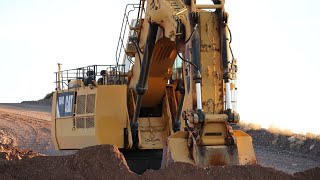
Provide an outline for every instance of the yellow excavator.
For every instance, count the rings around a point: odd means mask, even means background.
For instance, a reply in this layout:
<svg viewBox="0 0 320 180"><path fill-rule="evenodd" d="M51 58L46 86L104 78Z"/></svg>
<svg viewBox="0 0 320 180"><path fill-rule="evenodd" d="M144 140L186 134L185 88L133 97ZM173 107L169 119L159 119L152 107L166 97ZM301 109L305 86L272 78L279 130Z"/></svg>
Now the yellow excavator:
<svg viewBox="0 0 320 180"><path fill-rule="evenodd" d="M62 71L59 64L59 68L56 74L56 90L53 97L52 114L52 138L56 148L61 150L76 149L103 144L109 144L116 145L124 155L131 170L141 174L147 169L159 169L175 162L185 162L206 166L255 164L256 160L251 137L243 131L232 129L231 125L239 122L240 117L236 110L236 81L237 65L230 46L232 39L230 30L228 26L228 14L225 10L225 0L213 0L208 4L196 4L196 0L140 0L140 4L128 4L125 11L116 54L116 65L95 65Z"/></svg>

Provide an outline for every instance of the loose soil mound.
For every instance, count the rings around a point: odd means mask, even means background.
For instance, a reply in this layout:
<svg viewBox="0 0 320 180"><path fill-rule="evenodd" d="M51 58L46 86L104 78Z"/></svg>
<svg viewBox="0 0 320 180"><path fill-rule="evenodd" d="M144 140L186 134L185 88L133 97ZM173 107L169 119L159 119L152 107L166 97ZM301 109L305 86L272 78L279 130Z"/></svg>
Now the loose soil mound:
<svg viewBox="0 0 320 180"><path fill-rule="evenodd" d="M61 156L48 156L36 157L19 161L8 161L0 164L0 174L4 175L4 179L10 177L14 179L107 179L136 179L138 176L130 171L123 156L116 147L109 145L103 145L101 146L97 146L85 148L79 151L75 155Z"/></svg>
<svg viewBox="0 0 320 180"><path fill-rule="evenodd" d="M22 150L17 148L11 147L8 145L4 144L0 144L0 161L7 161L16 160L27 159L32 158L36 156L42 156L41 154L28 150Z"/></svg>
<svg viewBox="0 0 320 180"><path fill-rule="evenodd" d="M269 168L262 167L257 165L243 166L227 166L207 167L207 168L199 166L195 166L191 164L181 163L176 163L165 169L156 171L148 170L142 175L142 179L155 179L153 180L160 179L181 179L185 180L204 179L234 180L238 180L259 179L263 180L268 179L274 179L285 180L294 179L291 175Z"/></svg>
<svg viewBox="0 0 320 180"><path fill-rule="evenodd" d="M300 179L306 179L315 180L319 180L320 178L320 167L315 167L317 168L310 169L303 172L299 172L294 174L294 176L295 176Z"/></svg>
<svg viewBox="0 0 320 180"><path fill-rule="evenodd" d="M192 179L220 179L225 180L240 179L277 179L281 180L292 179L311 179L318 178L320 174L319 168L312 169L307 171L290 175L271 168L266 168L258 165L244 166L231 166L209 167L196 166L191 164L183 163L177 163L173 164L167 168L159 170L148 170L141 176L137 175L130 171L124 158L124 157L115 146L109 145L101 145L82 149L73 155L63 156L40 156L29 159L25 159L12 161L0 161L0 179L135 179L181 179L185 180Z"/></svg>

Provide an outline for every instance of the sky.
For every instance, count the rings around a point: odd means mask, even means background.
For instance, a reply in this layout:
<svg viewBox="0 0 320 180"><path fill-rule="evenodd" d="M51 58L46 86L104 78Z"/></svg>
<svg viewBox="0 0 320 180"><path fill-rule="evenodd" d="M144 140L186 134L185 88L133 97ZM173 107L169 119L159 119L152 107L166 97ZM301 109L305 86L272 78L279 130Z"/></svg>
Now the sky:
<svg viewBox="0 0 320 180"><path fill-rule="evenodd" d="M316 8L320 7L320 1L312 0L304 2L296 0L284 0L280 1L272 0L249 0L245 1L233 0L226 0L226 11L230 14L229 25L233 37L232 48L239 67L237 84L238 88L238 110L243 121L258 123L264 127L273 126L290 129L296 132L312 132L320 135L320 117L317 112L320 106L319 77L320 62L318 53L320 38L320 11ZM47 93L53 91L55 87L55 77L54 73L57 69L57 63L62 63L62 69L66 69L95 64L114 64L116 47L125 6L129 2L138 3L140 1L76 0L0 0L0 75L2 81L0 91L0 103L19 102L26 100L35 100L43 98ZM197 1L203 4L211 3L209 0Z"/></svg>

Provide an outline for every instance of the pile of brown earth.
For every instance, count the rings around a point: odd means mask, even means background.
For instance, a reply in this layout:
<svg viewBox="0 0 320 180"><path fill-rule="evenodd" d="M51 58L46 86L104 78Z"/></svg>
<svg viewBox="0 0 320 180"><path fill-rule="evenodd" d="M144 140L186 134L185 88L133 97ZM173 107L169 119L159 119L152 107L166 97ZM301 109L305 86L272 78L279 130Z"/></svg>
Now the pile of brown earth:
<svg viewBox="0 0 320 180"><path fill-rule="evenodd" d="M0 161L0 179L181 179L185 180L190 179L258 179L316 179L320 178L320 167L292 175L277 171L271 168L266 168L258 165L252 166L231 166L209 167L196 166L191 164L181 163L177 163L173 164L167 168L159 170L147 170L143 175L138 175L130 171L124 158L117 148L111 145L102 145L85 148L79 151L74 155L62 156L40 156L29 159L16 160L12 161Z"/></svg>
<svg viewBox="0 0 320 180"><path fill-rule="evenodd" d="M32 158L36 156L42 156L41 154L28 150L23 150L13 147L10 146L5 144L0 144L0 161L7 161L16 160L27 159Z"/></svg>

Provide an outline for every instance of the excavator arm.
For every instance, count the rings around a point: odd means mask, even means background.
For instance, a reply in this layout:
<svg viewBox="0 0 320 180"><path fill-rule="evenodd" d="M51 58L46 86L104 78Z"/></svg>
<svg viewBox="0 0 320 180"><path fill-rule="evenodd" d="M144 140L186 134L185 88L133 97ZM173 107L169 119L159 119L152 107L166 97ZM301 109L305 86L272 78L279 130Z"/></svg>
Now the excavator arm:
<svg viewBox="0 0 320 180"><path fill-rule="evenodd" d="M139 77L130 81L130 86L136 93L137 99L134 113L131 123L131 129L136 147L144 146L138 141L143 141L139 135L139 116L141 110L152 107L156 108L161 102L168 86L169 72L177 56L183 61L182 66L182 87L183 91L180 95L180 100L176 109L178 118L170 118L173 129L176 133L169 133L163 164L173 161L191 162L199 164L209 165L244 164L256 163L250 136L241 131L233 131L230 124L239 122L239 115L232 108L231 92L235 87L234 81L236 77L235 60L230 54L230 45L228 23L228 16L224 8L224 1L217 1L209 5L196 5L195 1L166 0L162 1L147 1L146 12L140 31L139 48L144 49L141 67L135 65L133 69L133 76L139 73ZM208 11L204 9L211 9L216 11Z"/></svg>

